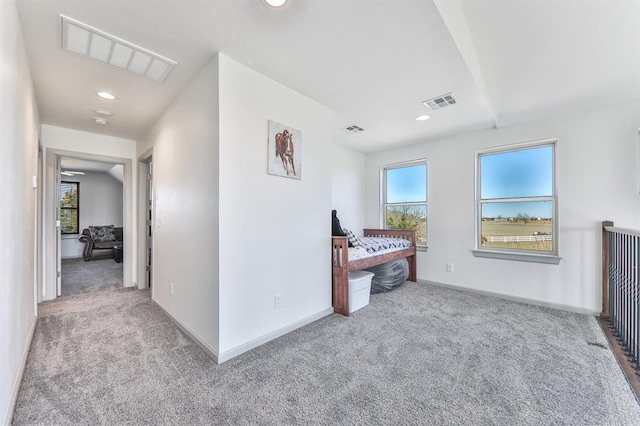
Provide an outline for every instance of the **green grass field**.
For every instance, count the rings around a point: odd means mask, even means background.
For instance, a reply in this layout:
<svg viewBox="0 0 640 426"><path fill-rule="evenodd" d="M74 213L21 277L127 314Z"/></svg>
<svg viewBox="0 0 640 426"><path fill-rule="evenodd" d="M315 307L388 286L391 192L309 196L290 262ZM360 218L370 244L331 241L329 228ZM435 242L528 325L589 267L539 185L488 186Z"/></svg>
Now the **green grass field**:
<svg viewBox="0 0 640 426"><path fill-rule="evenodd" d="M508 222L482 221L482 236L522 236L533 235L535 232L552 234L552 223L548 220L542 221L531 221L525 225L523 222ZM553 251L552 241L526 242L490 242L482 241L482 247L507 248L546 251Z"/></svg>
<svg viewBox="0 0 640 426"><path fill-rule="evenodd" d="M552 225L550 221L532 221L526 224L519 222L508 222L482 221L482 235L489 236L533 235L536 232L544 232L548 234L552 234Z"/></svg>

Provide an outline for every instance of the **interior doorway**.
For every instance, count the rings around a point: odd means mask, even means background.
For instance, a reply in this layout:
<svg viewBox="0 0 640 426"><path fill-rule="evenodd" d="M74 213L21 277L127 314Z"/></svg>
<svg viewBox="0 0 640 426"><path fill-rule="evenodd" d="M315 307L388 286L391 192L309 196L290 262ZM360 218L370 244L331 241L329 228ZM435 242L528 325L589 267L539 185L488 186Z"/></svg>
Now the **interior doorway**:
<svg viewBox="0 0 640 426"><path fill-rule="evenodd" d="M122 260L124 213L124 165L122 164L64 157L58 158L57 184L57 263L58 267L57 296L65 296L101 290L122 288L124 279ZM99 237L92 235L85 235L91 226L96 231L104 230L104 234Z"/></svg>

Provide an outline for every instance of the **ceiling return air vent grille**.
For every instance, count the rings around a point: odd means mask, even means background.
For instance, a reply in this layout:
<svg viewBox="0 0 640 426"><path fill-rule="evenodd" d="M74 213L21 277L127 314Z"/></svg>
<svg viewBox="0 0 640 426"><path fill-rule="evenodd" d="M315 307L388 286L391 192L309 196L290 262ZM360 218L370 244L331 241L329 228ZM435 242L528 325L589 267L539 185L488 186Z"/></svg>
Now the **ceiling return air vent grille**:
<svg viewBox="0 0 640 426"><path fill-rule="evenodd" d="M344 130L345 130L352 133L358 133L364 131L364 129L354 124L344 128Z"/></svg>
<svg viewBox="0 0 640 426"><path fill-rule="evenodd" d="M174 61L111 35L65 16L61 14L61 48L128 71L140 76L146 77L158 82L163 82L171 70L178 63Z"/></svg>
<svg viewBox="0 0 640 426"><path fill-rule="evenodd" d="M456 104L457 102L453 94L449 93L432 99L427 100L423 102L424 106L425 106L433 110L436 110Z"/></svg>

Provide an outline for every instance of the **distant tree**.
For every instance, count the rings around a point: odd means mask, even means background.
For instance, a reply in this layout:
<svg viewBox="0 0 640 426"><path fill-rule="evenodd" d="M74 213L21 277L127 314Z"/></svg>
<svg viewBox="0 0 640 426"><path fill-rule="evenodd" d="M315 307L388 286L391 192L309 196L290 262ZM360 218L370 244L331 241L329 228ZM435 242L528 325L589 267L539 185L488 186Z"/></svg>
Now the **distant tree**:
<svg viewBox="0 0 640 426"><path fill-rule="evenodd" d="M78 224L78 194L76 189L69 189L64 194L60 201L61 212L60 210L61 229L63 234L79 233L77 228Z"/></svg>
<svg viewBox="0 0 640 426"><path fill-rule="evenodd" d="M77 195L77 190L73 189L69 189L71 190L67 190L62 198L60 203L61 207L76 207L78 206Z"/></svg>
<svg viewBox="0 0 640 426"><path fill-rule="evenodd" d="M529 222L531 218L528 214L524 213L518 213L517 218L518 220L522 220L523 221L525 225Z"/></svg>
<svg viewBox="0 0 640 426"><path fill-rule="evenodd" d="M503 217L501 216L503 215L498 215L496 218L497 221L501 221Z"/></svg>
<svg viewBox="0 0 640 426"><path fill-rule="evenodd" d="M407 205L403 205L399 206L395 206L387 211L387 229L402 229L417 230L416 237L418 241L426 241L426 218L420 208L418 207Z"/></svg>

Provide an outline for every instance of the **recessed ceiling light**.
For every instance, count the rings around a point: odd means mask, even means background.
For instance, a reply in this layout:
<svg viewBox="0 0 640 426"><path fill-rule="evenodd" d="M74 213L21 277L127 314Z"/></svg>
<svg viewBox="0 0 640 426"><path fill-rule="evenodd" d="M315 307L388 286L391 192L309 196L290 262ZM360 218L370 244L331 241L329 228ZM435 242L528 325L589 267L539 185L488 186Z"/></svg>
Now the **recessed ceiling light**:
<svg viewBox="0 0 640 426"><path fill-rule="evenodd" d="M116 96L108 92L104 91L100 91L96 93L98 96L104 99L111 100L115 100L116 98Z"/></svg>
<svg viewBox="0 0 640 426"><path fill-rule="evenodd" d="M429 115L420 115L415 118L417 122L418 121L425 121L431 118L430 117Z"/></svg>
<svg viewBox="0 0 640 426"><path fill-rule="evenodd" d="M94 117L94 121L96 124L103 125L107 124L108 120L107 120L104 118L98 117Z"/></svg>
<svg viewBox="0 0 640 426"><path fill-rule="evenodd" d="M265 0L266 4L272 7L276 8L284 6L286 4L287 0Z"/></svg>
<svg viewBox="0 0 640 426"><path fill-rule="evenodd" d="M94 113L97 115L105 117L109 117L113 115L112 114L110 111L104 110L94 110Z"/></svg>

